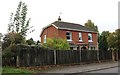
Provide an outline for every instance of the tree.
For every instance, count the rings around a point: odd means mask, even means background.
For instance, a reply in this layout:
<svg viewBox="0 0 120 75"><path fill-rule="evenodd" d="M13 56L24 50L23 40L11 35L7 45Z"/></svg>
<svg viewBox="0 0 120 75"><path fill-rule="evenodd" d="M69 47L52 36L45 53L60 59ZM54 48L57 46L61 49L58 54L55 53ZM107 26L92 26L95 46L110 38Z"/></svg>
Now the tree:
<svg viewBox="0 0 120 75"><path fill-rule="evenodd" d="M110 32L108 31L103 31L101 35L104 35L106 38L106 40L109 36Z"/></svg>
<svg viewBox="0 0 120 75"><path fill-rule="evenodd" d="M31 38L29 39L25 42L29 45L35 44L34 40L32 39L34 38Z"/></svg>
<svg viewBox="0 0 120 75"><path fill-rule="evenodd" d="M14 28L12 20L13 20L13 13L11 13L10 18L10 20L8 21L10 21L8 25L8 33L11 32L13 32Z"/></svg>
<svg viewBox="0 0 120 75"><path fill-rule="evenodd" d="M116 46L117 50L120 50L120 29L118 29L114 32L116 33Z"/></svg>
<svg viewBox="0 0 120 75"><path fill-rule="evenodd" d="M20 33L10 32L12 33L7 33L3 39L3 43L2 46L3 50L13 44L20 44L25 42L24 39L24 38Z"/></svg>
<svg viewBox="0 0 120 75"><path fill-rule="evenodd" d="M70 48L69 44L66 40L62 39L58 39L54 38L54 39L47 38L47 42L43 44L43 47L57 50L69 50Z"/></svg>
<svg viewBox="0 0 120 75"><path fill-rule="evenodd" d="M23 36L26 37L28 33L30 33L34 31L35 30L28 31L34 26L29 27L31 26L29 24L31 19L30 18L27 20L26 21L27 9L27 5L25 3L21 2L19 2L18 7L14 16L14 13L11 13L10 19L10 23L8 25L8 32L14 32L19 33Z"/></svg>
<svg viewBox="0 0 120 75"><path fill-rule="evenodd" d="M107 39L108 43L108 47L111 49L116 49L116 33L114 32L112 33L110 33L108 38Z"/></svg>
<svg viewBox="0 0 120 75"><path fill-rule="evenodd" d="M38 44L36 45L40 44L40 42L38 39L36 44Z"/></svg>
<svg viewBox="0 0 120 75"><path fill-rule="evenodd" d="M106 36L104 35L105 31L104 30L100 36L99 41L99 49L102 50L106 50L104 51L108 50L108 44Z"/></svg>
<svg viewBox="0 0 120 75"><path fill-rule="evenodd" d="M95 24L90 20L88 20L86 24L85 22L85 26L94 30L97 32L99 32L98 29L97 25L93 25Z"/></svg>

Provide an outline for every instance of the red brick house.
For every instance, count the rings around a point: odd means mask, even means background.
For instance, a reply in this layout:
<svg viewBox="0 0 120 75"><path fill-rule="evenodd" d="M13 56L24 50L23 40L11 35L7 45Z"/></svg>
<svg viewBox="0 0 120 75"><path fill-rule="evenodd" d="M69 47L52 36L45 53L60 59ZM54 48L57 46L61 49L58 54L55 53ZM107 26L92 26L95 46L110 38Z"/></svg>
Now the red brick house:
<svg viewBox="0 0 120 75"><path fill-rule="evenodd" d="M65 39L69 42L70 46L71 49L78 50L87 49L91 50L95 49L93 50L98 50L97 37L97 32L94 30L87 27L83 26L79 24L65 22L61 21L60 17L58 20L59 21L56 21L45 27L43 29L40 36L41 37L41 41L42 45L44 43L46 43L46 38L60 38Z"/></svg>

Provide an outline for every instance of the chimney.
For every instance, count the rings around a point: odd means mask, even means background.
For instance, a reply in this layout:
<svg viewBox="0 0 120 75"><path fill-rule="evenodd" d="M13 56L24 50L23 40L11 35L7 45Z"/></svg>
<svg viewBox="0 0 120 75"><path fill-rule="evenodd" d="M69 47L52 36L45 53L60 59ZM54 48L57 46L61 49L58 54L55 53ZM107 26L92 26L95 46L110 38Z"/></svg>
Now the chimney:
<svg viewBox="0 0 120 75"><path fill-rule="evenodd" d="M59 16L58 20L60 23L61 19L60 16Z"/></svg>

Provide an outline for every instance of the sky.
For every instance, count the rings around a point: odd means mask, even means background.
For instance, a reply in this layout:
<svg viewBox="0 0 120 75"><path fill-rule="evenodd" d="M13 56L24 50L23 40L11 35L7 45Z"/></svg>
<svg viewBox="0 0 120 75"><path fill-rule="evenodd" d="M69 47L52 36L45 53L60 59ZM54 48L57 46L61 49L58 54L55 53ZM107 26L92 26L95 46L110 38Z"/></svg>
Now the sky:
<svg viewBox="0 0 120 75"><path fill-rule="evenodd" d="M52 23L58 19L58 16L61 16L62 21L68 22L75 23L79 24L84 25L84 23L86 23L88 19L92 20L92 23L93 21L96 26L97 24L100 34L103 31L109 31L111 32L116 31L114 30L118 28L118 4L119 0L0 0L0 11L1 9L0 16L0 33L4 34L7 33L7 29L10 17L11 12L15 13L18 5L20 1L21 1L25 2L28 6L28 10L27 19L30 18L31 18L30 26L33 26L33 29L35 29L34 33L28 34L27 39L31 38L32 37L35 41L40 40L40 34L42 30L42 28ZM61 15L59 14L62 13Z"/></svg>

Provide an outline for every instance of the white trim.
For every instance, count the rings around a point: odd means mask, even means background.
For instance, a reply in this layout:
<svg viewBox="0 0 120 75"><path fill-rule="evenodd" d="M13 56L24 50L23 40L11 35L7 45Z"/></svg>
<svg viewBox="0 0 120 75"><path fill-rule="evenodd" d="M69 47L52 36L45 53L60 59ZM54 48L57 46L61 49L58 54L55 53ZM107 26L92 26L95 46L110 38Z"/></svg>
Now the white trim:
<svg viewBox="0 0 120 75"><path fill-rule="evenodd" d="M88 40L88 42L94 42L92 40Z"/></svg>
<svg viewBox="0 0 120 75"><path fill-rule="evenodd" d="M69 41L73 41L71 40L66 40Z"/></svg>
<svg viewBox="0 0 120 75"><path fill-rule="evenodd" d="M53 26L57 29L59 28L53 24L51 25Z"/></svg>

